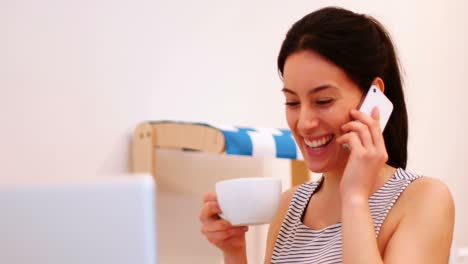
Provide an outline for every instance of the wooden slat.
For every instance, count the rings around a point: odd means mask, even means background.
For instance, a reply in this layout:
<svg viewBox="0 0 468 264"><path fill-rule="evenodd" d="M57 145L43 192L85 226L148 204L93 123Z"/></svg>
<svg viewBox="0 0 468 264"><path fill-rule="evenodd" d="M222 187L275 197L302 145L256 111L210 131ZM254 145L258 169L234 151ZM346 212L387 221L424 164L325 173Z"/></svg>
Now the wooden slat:
<svg viewBox="0 0 468 264"><path fill-rule="evenodd" d="M131 171L135 173L154 173L153 168L154 154L154 150L155 134L152 127L150 123L143 123L138 125L133 134L132 150L131 167Z"/></svg>
<svg viewBox="0 0 468 264"><path fill-rule="evenodd" d="M291 186L295 186L310 181L310 173L304 161L298 160L291 160Z"/></svg>
<svg viewBox="0 0 468 264"><path fill-rule="evenodd" d="M131 171L137 173L141 172L155 174L156 160L155 149L158 145L156 129L156 126L150 123L141 123L136 128L133 135L131 158ZM292 186L294 186L310 181L311 177L310 173L305 163L299 160L291 160L291 180ZM211 134L204 140L215 140L210 144L218 146L214 149L199 149L202 151L214 152L220 153L224 152L224 148L219 148L219 144L224 144L224 138L220 132Z"/></svg>

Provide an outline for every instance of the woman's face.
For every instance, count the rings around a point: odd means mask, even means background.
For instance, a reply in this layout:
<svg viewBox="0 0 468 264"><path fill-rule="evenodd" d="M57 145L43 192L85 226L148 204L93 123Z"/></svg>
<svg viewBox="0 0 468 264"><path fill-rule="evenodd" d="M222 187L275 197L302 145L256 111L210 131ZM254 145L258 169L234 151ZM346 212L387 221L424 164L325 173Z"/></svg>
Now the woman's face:
<svg viewBox="0 0 468 264"><path fill-rule="evenodd" d="M343 146L336 143L336 139L342 134L341 126L351 120L350 110L357 108L361 100L362 93L358 86L348 78L344 71L314 51L300 51L289 56L286 60L283 73L284 87L283 92L286 99L286 118L289 126L310 170L314 172L325 172L343 169L348 157L348 152Z"/></svg>

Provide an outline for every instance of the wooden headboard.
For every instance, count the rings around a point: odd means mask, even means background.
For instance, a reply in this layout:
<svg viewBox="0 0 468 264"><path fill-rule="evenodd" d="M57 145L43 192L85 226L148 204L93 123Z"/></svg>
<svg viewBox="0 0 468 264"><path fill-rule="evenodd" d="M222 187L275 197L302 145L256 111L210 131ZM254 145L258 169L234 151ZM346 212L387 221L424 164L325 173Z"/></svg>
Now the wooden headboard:
<svg viewBox="0 0 468 264"><path fill-rule="evenodd" d="M171 121L159 121L157 122L145 122L138 125L133 134L131 168L132 172L148 172L154 175L157 169L156 148L169 148L214 153L218 154L241 155L252 155L252 152L243 153L239 146L234 146L230 144L232 130L225 130L221 128L202 123ZM294 186L306 182L310 180L310 174L304 162L301 160L290 158L291 166L291 184ZM290 133L288 129L278 133ZM288 156L284 154L277 154L277 157ZM254 131L254 129L242 129L248 131ZM264 128L260 131L270 131ZM292 139L287 142L294 142ZM280 131L276 130L271 129L271 131Z"/></svg>

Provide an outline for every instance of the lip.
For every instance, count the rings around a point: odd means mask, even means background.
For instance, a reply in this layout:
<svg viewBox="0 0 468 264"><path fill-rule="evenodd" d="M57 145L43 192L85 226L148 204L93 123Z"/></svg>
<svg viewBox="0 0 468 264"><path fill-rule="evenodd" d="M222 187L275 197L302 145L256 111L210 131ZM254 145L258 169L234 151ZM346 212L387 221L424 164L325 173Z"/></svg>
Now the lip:
<svg viewBox="0 0 468 264"><path fill-rule="evenodd" d="M326 133L328 134L318 135L320 136L308 137L303 137L303 140L312 141L321 139L328 136L334 137L334 134L332 133Z"/></svg>
<svg viewBox="0 0 468 264"><path fill-rule="evenodd" d="M306 140L311 141L323 138L324 136L331 135L332 139L327 144L327 145L318 149L313 148L306 145L304 139L303 141L303 145L304 149L309 157L314 158L320 158L326 155L328 151L335 142L336 137L335 134L326 134L321 136L313 137L308 137Z"/></svg>

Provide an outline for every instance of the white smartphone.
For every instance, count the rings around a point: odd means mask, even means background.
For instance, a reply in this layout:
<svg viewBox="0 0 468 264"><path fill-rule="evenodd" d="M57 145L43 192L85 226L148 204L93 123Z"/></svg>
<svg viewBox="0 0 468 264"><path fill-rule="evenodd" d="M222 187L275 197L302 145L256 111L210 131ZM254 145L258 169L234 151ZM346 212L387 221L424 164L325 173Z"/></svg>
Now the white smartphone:
<svg viewBox="0 0 468 264"><path fill-rule="evenodd" d="M370 116L374 107L378 107L380 115L380 127L383 132L393 110L393 106L392 102L388 99L378 87L373 84L368 91L364 99L361 104L359 111L360 111Z"/></svg>

